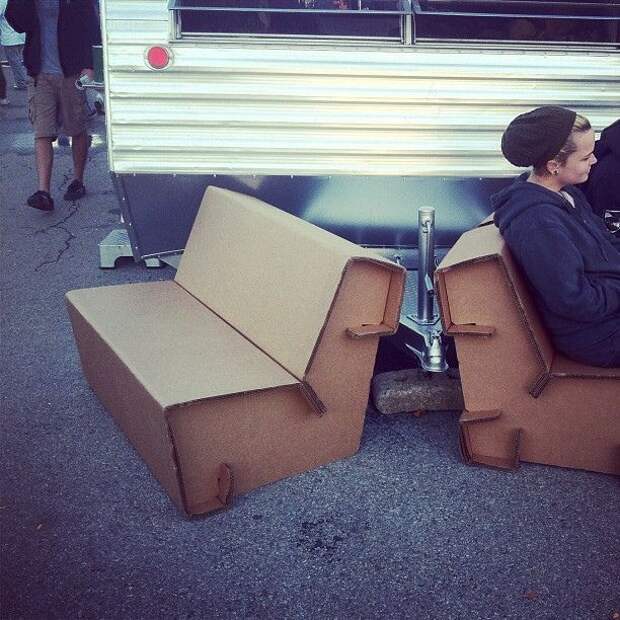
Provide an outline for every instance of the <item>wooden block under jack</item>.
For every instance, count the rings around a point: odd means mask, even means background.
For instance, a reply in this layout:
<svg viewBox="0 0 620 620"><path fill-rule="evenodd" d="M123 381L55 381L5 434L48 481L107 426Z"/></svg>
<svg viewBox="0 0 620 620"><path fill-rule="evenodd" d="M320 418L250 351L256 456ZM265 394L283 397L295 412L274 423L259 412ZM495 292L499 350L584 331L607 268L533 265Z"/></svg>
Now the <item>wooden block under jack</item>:
<svg viewBox="0 0 620 620"><path fill-rule="evenodd" d="M427 411L452 410L460 410L464 408L460 377L457 369L449 369L447 373L432 373L426 372L419 368L381 373L373 377L372 388L372 395L374 406L381 414L388 415L404 412L412 412L417 418Z"/></svg>

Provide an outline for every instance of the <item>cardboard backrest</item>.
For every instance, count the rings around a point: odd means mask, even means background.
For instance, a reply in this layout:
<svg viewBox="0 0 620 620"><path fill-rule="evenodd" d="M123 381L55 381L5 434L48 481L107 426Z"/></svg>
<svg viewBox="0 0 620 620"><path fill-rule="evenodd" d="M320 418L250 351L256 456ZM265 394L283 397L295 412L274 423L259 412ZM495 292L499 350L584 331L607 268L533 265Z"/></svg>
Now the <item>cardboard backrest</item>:
<svg viewBox="0 0 620 620"><path fill-rule="evenodd" d="M206 191L175 279L185 289L299 379L305 377L348 265L351 261L368 261L395 275L384 302L383 324L392 333L398 326L404 272L402 268L354 244L254 198L215 187L209 187ZM364 317L365 303L359 303L351 327L374 323L374 317Z"/></svg>
<svg viewBox="0 0 620 620"><path fill-rule="evenodd" d="M541 375L548 373L554 358L554 349L543 325L529 288L518 266L513 259L507 246L496 227L491 224L465 232L438 267L436 274L443 324L447 333L454 335L464 334L490 336L495 333L498 323L509 315L518 321L518 328L534 350ZM488 269L494 269L493 283L483 280ZM487 262L487 268L476 270L474 265ZM516 309L516 313L509 312L508 305ZM520 337L516 331L512 340Z"/></svg>

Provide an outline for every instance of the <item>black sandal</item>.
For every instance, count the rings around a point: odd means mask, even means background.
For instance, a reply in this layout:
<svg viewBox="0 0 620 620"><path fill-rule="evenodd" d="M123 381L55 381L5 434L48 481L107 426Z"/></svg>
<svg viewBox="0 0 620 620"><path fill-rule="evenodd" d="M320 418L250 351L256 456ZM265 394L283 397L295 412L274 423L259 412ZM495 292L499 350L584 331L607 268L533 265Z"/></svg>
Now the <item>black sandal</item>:
<svg viewBox="0 0 620 620"><path fill-rule="evenodd" d="M41 190L39 190L30 196L27 200L27 204L32 207L44 211L52 211L54 208L54 201L49 193Z"/></svg>
<svg viewBox="0 0 620 620"><path fill-rule="evenodd" d="M64 200L71 201L75 201L83 197L86 193L86 189L83 183L75 178L68 187L66 192L64 195Z"/></svg>

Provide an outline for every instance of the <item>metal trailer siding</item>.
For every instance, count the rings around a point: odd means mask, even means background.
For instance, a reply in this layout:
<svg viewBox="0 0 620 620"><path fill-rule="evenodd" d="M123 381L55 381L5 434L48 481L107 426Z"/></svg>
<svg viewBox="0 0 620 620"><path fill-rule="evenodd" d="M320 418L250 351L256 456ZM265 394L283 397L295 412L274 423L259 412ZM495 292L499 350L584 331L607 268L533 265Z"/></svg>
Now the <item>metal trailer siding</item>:
<svg viewBox="0 0 620 620"><path fill-rule="evenodd" d="M462 47L462 51L441 47L306 45L296 43L267 43L232 40L170 41L171 21L166 0L103 0L109 163L114 173L264 175L452 175L491 177L514 175L515 171L503 158L498 148L502 130L514 115L541 104L553 103L570 106L589 117L597 131L620 116L620 54L611 51L561 51ZM145 50L152 45L168 45L174 54L171 67L162 71L152 71L145 63Z"/></svg>

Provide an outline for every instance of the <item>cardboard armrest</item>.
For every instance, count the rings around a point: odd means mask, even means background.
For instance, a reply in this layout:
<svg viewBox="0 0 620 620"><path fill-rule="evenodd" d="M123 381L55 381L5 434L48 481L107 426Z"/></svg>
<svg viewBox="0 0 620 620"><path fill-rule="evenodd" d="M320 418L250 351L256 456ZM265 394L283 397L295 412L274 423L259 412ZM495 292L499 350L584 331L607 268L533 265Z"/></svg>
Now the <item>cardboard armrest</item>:
<svg viewBox="0 0 620 620"><path fill-rule="evenodd" d="M380 336L389 335L394 333L394 328L386 324L383 323L379 324L375 324L363 325L356 327L347 328L346 332L352 339L358 339L370 336Z"/></svg>
<svg viewBox="0 0 620 620"><path fill-rule="evenodd" d="M470 324L450 324L446 330L445 330L448 335L463 335L486 336L491 336L496 332L495 327L482 325Z"/></svg>

